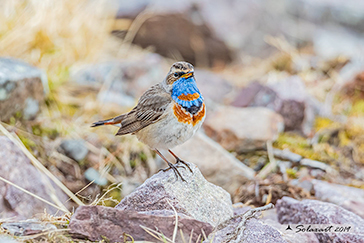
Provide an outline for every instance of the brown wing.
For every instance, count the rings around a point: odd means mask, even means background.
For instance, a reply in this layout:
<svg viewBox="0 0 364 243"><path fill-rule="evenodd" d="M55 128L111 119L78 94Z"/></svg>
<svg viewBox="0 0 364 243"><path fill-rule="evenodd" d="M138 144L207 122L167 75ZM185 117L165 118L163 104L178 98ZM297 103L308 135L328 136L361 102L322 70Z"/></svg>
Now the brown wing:
<svg viewBox="0 0 364 243"><path fill-rule="evenodd" d="M165 111L168 106L172 101L170 94L165 91L160 84L156 84L146 91L141 97L138 102L137 106L132 109L129 113L122 115L118 117L121 121L121 127L118 131L116 135L123 135L136 132L149 125L157 121Z"/></svg>

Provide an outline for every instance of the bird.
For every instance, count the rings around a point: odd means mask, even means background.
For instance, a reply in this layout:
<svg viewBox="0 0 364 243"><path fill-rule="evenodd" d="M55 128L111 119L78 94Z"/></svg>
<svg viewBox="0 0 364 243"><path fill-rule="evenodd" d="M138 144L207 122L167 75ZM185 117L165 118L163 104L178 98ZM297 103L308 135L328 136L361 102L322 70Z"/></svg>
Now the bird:
<svg viewBox="0 0 364 243"><path fill-rule="evenodd" d="M180 177L182 181L186 181L181 175L176 167L184 167L179 164L184 164L193 174L193 172L188 164L170 150L175 147L182 144L191 138L201 126L205 119L206 115L206 108L203 97L197 86L194 73L194 66L188 62L180 61L173 64L163 81L152 86L142 94L138 101L137 105L129 112L110 119L99 121L92 124L91 127L95 127L105 125L115 125L120 127L115 136L130 134L135 135L139 141L147 145L153 150L167 163L168 167L161 170L165 172L172 169L176 178ZM168 150L171 155L176 159L175 165L167 160L163 154L159 151L161 149Z"/></svg>

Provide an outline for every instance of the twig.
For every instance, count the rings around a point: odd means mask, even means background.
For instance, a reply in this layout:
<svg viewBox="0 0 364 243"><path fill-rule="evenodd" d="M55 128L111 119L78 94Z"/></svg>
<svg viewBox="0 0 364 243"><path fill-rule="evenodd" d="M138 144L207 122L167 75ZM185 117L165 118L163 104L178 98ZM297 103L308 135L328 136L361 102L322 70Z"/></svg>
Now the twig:
<svg viewBox="0 0 364 243"><path fill-rule="evenodd" d="M234 216L220 224L214 231L215 232L219 230L224 228L229 225L231 221L237 218L241 218L241 220L238 225L228 238L224 243L231 242L243 242L242 238L244 235L245 226L248 220L256 216L257 213L260 212L274 208L274 204L270 203L269 204L264 206L248 210L248 211L242 214Z"/></svg>
<svg viewBox="0 0 364 243"><path fill-rule="evenodd" d="M249 210L244 214L242 216L242 220L239 224L237 228L236 235L237 237L236 242L243 242L243 231L244 231L247 220L248 220L256 216L257 213L260 212L270 209L274 208L274 204L270 203L269 204L262 207L257 208Z"/></svg>
<svg viewBox="0 0 364 243"><path fill-rule="evenodd" d="M263 179L267 177L269 173L276 170L277 166L277 163L274 157L273 150L272 141L267 141L267 150L268 154L269 162L258 174L257 177Z"/></svg>
<svg viewBox="0 0 364 243"><path fill-rule="evenodd" d="M89 205L98 205L101 200L110 192L115 189L119 189L120 191L120 185L121 187L122 183L118 183L120 184L117 184L115 187L109 188L115 184L110 185L108 190L98 199L94 199L96 200Z"/></svg>
<svg viewBox="0 0 364 243"><path fill-rule="evenodd" d="M77 195L86 189L94 183L94 180L90 182L85 186L75 193L75 195ZM67 203L70 199L70 198L66 201Z"/></svg>

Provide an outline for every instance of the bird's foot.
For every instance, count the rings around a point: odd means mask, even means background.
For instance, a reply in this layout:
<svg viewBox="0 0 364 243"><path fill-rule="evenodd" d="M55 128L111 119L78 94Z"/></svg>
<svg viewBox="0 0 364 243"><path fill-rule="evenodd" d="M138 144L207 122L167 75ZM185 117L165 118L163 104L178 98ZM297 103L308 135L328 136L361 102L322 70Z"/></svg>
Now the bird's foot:
<svg viewBox="0 0 364 243"><path fill-rule="evenodd" d="M171 169L172 169L174 173L177 180L178 180L178 177L180 177L183 182L187 182L186 181L182 176L178 170L177 168L179 167L183 167L184 168L183 166L175 165L169 162L168 163L169 167L168 167L164 169L160 169L159 171L161 171L165 172Z"/></svg>
<svg viewBox="0 0 364 243"><path fill-rule="evenodd" d="M176 158L176 164L181 163L183 164L189 169L192 174L193 174L193 172L189 165L188 164L188 163L178 158Z"/></svg>

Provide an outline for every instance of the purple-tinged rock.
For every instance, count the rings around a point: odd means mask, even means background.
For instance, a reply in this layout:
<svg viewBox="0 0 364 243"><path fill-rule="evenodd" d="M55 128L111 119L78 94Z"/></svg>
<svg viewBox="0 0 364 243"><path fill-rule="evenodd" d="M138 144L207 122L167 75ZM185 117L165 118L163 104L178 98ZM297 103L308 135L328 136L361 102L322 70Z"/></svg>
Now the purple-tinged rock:
<svg viewBox="0 0 364 243"><path fill-rule="evenodd" d="M262 107L254 107L244 108L229 106L220 106L214 113L209 115L204 122L205 133L214 140L221 144L221 146L228 150L233 150L241 152L264 148L266 145L267 141L275 141L278 137L279 133L283 131L284 127L282 116L269 109Z"/></svg>
<svg viewBox="0 0 364 243"><path fill-rule="evenodd" d="M32 165L30 160L24 155L22 151L5 136L0 136L0 176L50 202L57 204L59 200L61 202L65 202L68 198L59 188L54 186L48 177L47 177L39 171ZM58 212L58 209L54 208L14 187L0 180L0 218L6 218L15 217L21 219L30 218L36 214L43 213L45 209L48 213L54 214Z"/></svg>
<svg viewBox="0 0 364 243"><path fill-rule="evenodd" d="M364 218L364 190L362 189L341 185L336 184L318 180L312 180L313 187L315 192L315 197L320 200L336 204Z"/></svg>
<svg viewBox="0 0 364 243"><path fill-rule="evenodd" d="M349 233L334 233L335 227L332 231L324 233L315 233L320 242L364 242L364 219L353 213L341 207L334 204L313 200L304 200L300 201L287 197L283 197L282 199L278 200L276 206L279 222L282 224L294 224L337 225L350 226L350 230Z"/></svg>
<svg viewBox="0 0 364 243"><path fill-rule="evenodd" d="M115 208L100 206L80 206L71 218L69 227L74 238L86 238L95 241L100 241L106 238L111 242L124 242L124 237L130 240L129 234L135 241L144 240L155 242L156 240L148 231L149 229L154 230L162 234L166 237L172 239L172 235L174 231L176 218L173 211L154 211L140 212L120 210ZM178 230L176 242L182 242L180 231L182 231L185 239L189 239L192 231L192 241L195 242L200 236L200 240L203 235L202 230L207 235L211 232L213 228L210 224L196 220L183 214L178 214Z"/></svg>
<svg viewBox="0 0 364 243"><path fill-rule="evenodd" d="M319 114L321 108L319 102L315 100L312 96L307 93L305 86L301 79L297 76L293 76L282 81L266 86L255 82L240 91L231 104L238 107L266 107L282 115L283 119L284 119L285 131L290 131L295 130L300 131L306 135L310 134L315 117Z"/></svg>
<svg viewBox="0 0 364 243"><path fill-rule="evenodd" d="M244 229L239 234L243 233L242 238L244 239L244 243L255 243L259 242L272 243L289 243L283 239L281 234L279 231L272 227L263 223L263 222L253 218L247 221ZM219 229L215 232L211 233L208 238L204 243L210 243L210 242L214 243L227 242L231 237L231 235L235 233L237 227L241 221L241 218L237 218L229 221L226 227ZM231 242L239 243L235 241L231 241Z"/></svg>

